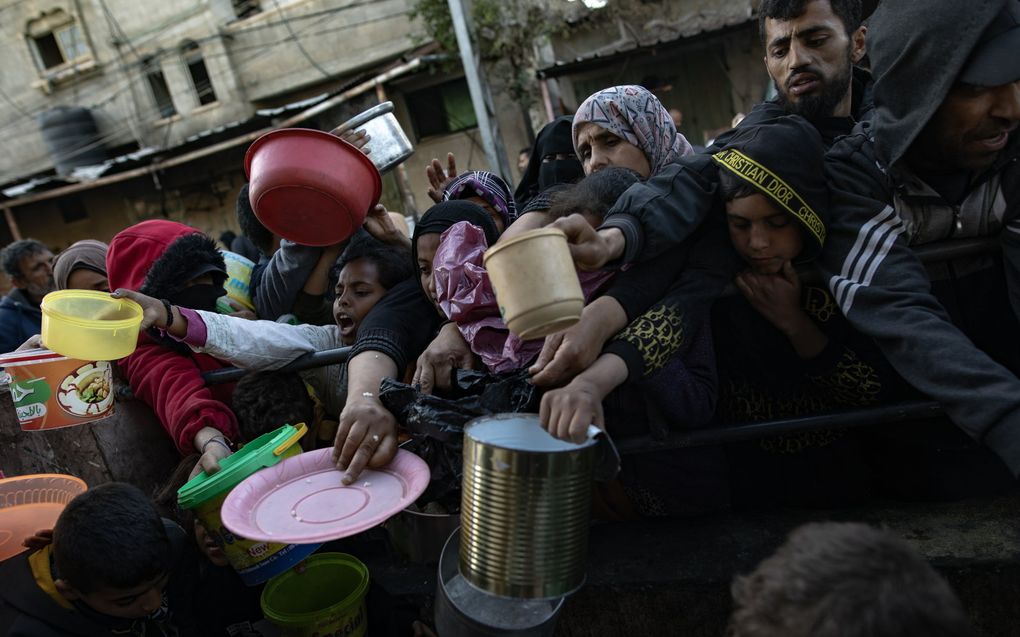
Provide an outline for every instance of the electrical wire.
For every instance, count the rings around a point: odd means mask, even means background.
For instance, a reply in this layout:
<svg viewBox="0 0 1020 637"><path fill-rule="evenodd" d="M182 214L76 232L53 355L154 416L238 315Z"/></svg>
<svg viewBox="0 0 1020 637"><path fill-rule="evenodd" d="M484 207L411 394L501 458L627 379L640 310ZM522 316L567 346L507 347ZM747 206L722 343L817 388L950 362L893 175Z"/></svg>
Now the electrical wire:
<svg viewBox="0 0 1020 637"><path fill-rule="evenodd" d="M249 51L259 51L254 55L246 58L234 66L235 71L246 67L264 56L272 52L272 48L286 44L293 39L289 36L273 42L255 44L243 47L233 47L222 53L213 52L203 53L203 59L212 59L245 53ZM319 36L346 30L362 25L388 20L405 14L402 10L394 13L376 17L354 23L346 23L342 26L318 30L307 33L308 37ZM125 92L134 80L129 80L101 101L88 106L98 107L110 102ZM51 108L52 104L44 103L31 106L29 113L18 111L25 117L32 118ZM145 59L154 60L176 54L176 50L163 50L155 53ZM144 60L121 63L121 68L125 70L137 66L142 67ZM320 21L307 26L296 33L300 35L314 27L321 27L325 23ZM216 35L196 39L195 42L202 42L220 38ZM0 131L18 123L18 119L0 126ZM339 12L333 11L330 20L339 17ZM348 5L345 9L354 5Z"/></svg>
<svg viewBox="0 0 1020 637"><path fill-rule="evenodd" d="M305 59L317 70L323 75L325 79L332 79L333 75L321 66L310 55L301 43L296 33L292 29L289 19L284 16L279 4L278 0L273 0L273 3L277 10L279 11L285 27L294 43Z"/></svg>

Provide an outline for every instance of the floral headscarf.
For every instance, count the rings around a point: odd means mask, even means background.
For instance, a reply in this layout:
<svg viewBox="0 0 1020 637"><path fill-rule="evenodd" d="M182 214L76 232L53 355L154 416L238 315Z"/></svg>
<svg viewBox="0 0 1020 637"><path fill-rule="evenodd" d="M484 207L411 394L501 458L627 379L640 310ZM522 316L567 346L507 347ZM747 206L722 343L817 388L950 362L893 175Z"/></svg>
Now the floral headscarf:
<svg viewBox="0 0 1020 637"><path fill-rule="evenodd" d="M574 117L572 131L573 142L576 150L578 130L583 123L593 122L642 150L651 164L651 174L654 175L667 165L686 155L692 154L694 150L684 136L677 131L671 117L655 95L643 87L632 85L624 85L604 89L590 96L582 103Z"/></svg>

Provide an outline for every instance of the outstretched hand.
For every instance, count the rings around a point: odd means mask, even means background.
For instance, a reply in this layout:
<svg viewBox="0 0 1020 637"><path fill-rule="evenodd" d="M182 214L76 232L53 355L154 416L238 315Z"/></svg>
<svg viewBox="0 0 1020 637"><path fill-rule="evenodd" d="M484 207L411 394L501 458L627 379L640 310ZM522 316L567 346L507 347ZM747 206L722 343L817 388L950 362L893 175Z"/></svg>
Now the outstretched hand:
<svg viewBox="0 0 1020 637"><path fill-rule="evenodd" d="M367 134L364 130L352 130L344 129L342 125L329 132L342 140L350 143L360 150L364 155L368 156L372 150L365 145L371 140L371 136Z"/></svg>
<svg viewBox="0 0 1020 637"><path fill-rule="evenodd" d="M622 232L614 227L596 231L582 215L576 213L556 220L549 226L565 232L572 259L580 270L591 271L600 269L607 263L622 256L625 244Z"/></svg>
<svg viewBox="0 0 1020 637"><path fill-rule="evenodd" d="M553 437L581 444L587 438L589 426L594 425L600 429L605 429L604 416L602 404L603 397L596 386L578 377L565 387L546 392L542 398L540 408L540 423Z"/></svg>
<svg viewBox="0 0 1020 637"><path fill-rule="evenodd" d="M14 351L22 351L41 348L45 347L41 340L41 335L37 334L30 337Z"/></svg>
<svg viewBox="0 0 1020 637"><path fill-rule="evenodd" d="M455 158L452 152L447 154L447 169L445 173L442 164L438 158L434 158L426 167L426 175L430 184L428 195L435 203L441 202L443 198L443 192L446 186L458 175Z"/></svg>
<svg viewBox="0 0 1020 637"><path fill-rule="evenodd" d="M143 313L143 317L140 329L143 331L151 327L155 327L159 329L166 329L167 315L166 309L162 301L135 291L119 288L110 295L114 298L123 298L131 300L137 303L142 307Z"/></svg>
<svg viewBox="0 0 1020 637"><path fill-rule="evenodd" d="M341 413L333 450L333 459L338 469L345 471L341 481L346 485L352 484L366 467L377 468L385 466L395 457L397 450L397 423L393 416L376 397L367 392L359 397L350 397Z"/></svg>
<svg viewBox="0 0 1020 637"><path fill-rule="evenodd" d="M386 244L405 247L410 250L410 239L396 224L390 212L380 204L375 206L369 212L363 225L364 229L377 240Z"/></svg>
<svg viewBox="0 0 1020 637"><path fill-rule="evenodd" d="M435 338L418 358L412 384L418 386L423 393L430 394L437 388L449 389L455 369L474 369L474 355L456 324L451 322L443 326Z"/></svg>

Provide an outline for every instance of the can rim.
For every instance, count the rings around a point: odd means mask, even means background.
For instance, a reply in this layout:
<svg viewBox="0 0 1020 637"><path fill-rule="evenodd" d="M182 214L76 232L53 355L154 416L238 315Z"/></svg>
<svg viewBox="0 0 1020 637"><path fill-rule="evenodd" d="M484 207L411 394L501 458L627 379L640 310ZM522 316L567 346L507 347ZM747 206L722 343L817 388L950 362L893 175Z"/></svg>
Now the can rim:
<svg viewBox="0 0 1020 637"><path fill-rule="evenodd" d="M493 246L486 250L483 256L483 265L486 265L489 258L511 246L515 245L519 243L543 236L561 236L566 242L566 234L561 230L557 228L550 228L546 227L526 231L504 242L498 242Z"/></svg>
<svg viewBox="0 0 1020 637"><path fill-rule="evenodd" d="M471 420L464 426L464 435L476 443L491 448L502 449L519 453L545 455L553 455L574 452L590 448L599 443L597 439L589 437L582 443L576 443L565 441L552 437L538 422L538 414L519 412L513 412L481 416ZM484 440L473 435L472 430L489 422L503 420L518 420L534 422L540 431L545 432L556 445L563 448L555 449L532 449L510 446L505 443Z"/></svg>

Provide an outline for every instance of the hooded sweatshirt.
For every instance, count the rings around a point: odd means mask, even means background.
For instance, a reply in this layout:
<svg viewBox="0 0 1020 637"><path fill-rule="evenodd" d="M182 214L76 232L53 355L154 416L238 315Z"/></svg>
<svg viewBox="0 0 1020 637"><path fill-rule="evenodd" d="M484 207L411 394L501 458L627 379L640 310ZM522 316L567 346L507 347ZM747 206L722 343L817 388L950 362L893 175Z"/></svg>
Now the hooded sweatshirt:
<svg viewBox="0 0 1020 637"><path fill-rule="evenodd" d="M137 350L119 362L135 395L153 408L159 419L182 453L194 452L193 438L202 427L214 427L232 440L238 437L236 417L229 407L234 385L205 386L201 373L228 366L209 355L195 354L169 340L157 342L151 334L139 335ZM193 235L204 236L196 229L168 220L149 220L125 229L111 241L107 257L107 270L111 289L125 288L138 291L155 298L168 298L183 282L184 273L206 265L224 269L223 260L211 240L189 239Z"/></svg>
<svg viewBox="0 0 1020 637"><path fill-rule="evenodd" d="M963 188L948 198L939 192L946 184L931 183L912 171L903 159L923 128L945 99L988 24L1005 5L1006 0L908 2L904 0L887 0L874 12L868 49L873 63L875 108L872 121L859 123L852 134L836 143L827 155L825 164L832 198L829 242L819 261L837 305L855 328L874 339L895 369L916 388L940 402L954 423L998 453L1015 474L1020 474L1020 379L973 343L983 330L971 330L970 338L953 323L942 298L932 293L932 280L910 246L943 239L996 235L1002 238L1005 272L1015 313L1020 307L1020 146L1017 133L992 167L980 174L962 175ZM970 272L970 279L981 284L1002 275L1002 267L971 262L947 267ZM985 314L987 305L998 300L986 294L976 311ZM1000 342L988 350L996 354L1005 347ZM960 284L961 294L971 285Z"/></svg>

